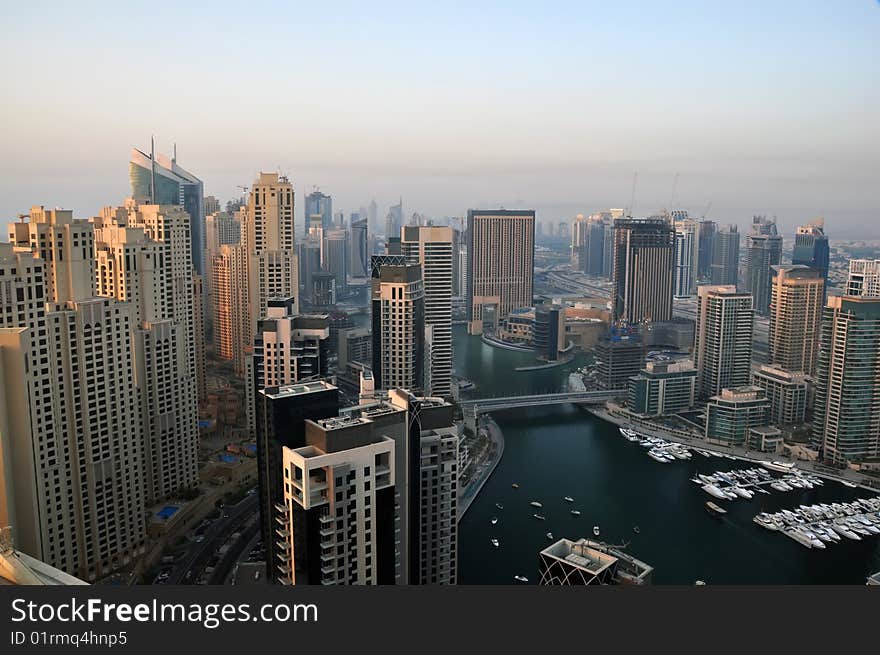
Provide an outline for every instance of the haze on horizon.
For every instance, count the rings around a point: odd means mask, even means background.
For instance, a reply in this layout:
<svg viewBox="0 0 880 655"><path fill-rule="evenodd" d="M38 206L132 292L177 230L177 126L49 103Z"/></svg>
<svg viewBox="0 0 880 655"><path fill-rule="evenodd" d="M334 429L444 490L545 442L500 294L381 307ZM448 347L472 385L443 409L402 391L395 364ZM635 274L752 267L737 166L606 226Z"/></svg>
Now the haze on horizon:
<svg viewBox="0 0 880 655"><path fill-rule="evenodd" d="M21 3L3 8L4 23L12 27L0 47L3 75L0 222L11 220L34 204L65 207L84 218L128 196L128 158L131 147L148 148L151 134L165 154L177 143L179 163L205 181L205 192L226 202L262 170L279 170L290 177L300 198L316 185L334 197L334 211L352 212L376 198L381 216L402 194L407 215L462 216L469 207L535 207L540 220L568 220L578 213L629 205L634 171L639 173L633 214L644 215L675 206L702 216L711 201L710 219L747 225L753 213L776 215L786 236L796 225L824 215L830 237L877 237L880 158L880 3L870 0L840 2L638 3L573 2L540 7L533 3L415 7L407 3L303 5L261 2L170 3L154 2Z"/></svg>

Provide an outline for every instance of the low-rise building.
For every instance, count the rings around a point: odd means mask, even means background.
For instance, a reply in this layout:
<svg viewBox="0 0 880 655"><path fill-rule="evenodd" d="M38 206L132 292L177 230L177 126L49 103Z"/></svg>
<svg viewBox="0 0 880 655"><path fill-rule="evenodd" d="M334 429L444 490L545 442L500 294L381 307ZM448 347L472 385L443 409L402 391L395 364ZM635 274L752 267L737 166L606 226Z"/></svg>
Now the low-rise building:
<svg viewBox="0 0 880 655"><path fill-rule="evenodd" d="M546 586L619 585L646 585L651 583L652 567L617 548L603 543L581 538L578 542L563 538L541 551L539 555L539 585Z"/></svg>
<svg viewBox="0 0 880 655"><path fill-rule="evenodd" d="M762 365L758 371L754 371L752 375L752 383L764 390L771 404L769 422L774 425L781 426L790 426L803 424L806 418L810 388L810 380L803 372L792 372L777 367Z"/></svg>
<svg viewBox="0 0 880 655"><path fill-rule="evenodd" d="M712 397L707 404L706 411L705 437L708 441L730 446L741 446L748 441L750 428L767 426L770 412L770 401L761 387L749 385L722 389L720 394Z"/></svg>
<svg viewBox="0 0 880 655"><path fill-rule="evenodd" d="M647 416L663 416L689 410L694 405L696 394L696 380L697 372L690 360L665 360L648 362L645 368L637 375L628 379L628 408L633 412Z"/></svg>

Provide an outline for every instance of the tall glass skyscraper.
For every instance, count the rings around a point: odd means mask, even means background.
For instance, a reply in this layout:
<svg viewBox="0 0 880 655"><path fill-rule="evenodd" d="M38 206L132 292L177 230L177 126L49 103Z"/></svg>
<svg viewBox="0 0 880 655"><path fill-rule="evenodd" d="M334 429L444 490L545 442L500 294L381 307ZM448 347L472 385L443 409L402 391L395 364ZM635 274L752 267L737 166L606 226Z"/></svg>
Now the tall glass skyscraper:
<svg viewBox="0 0 880 655"><path fill-rule="evenodd" d="M190 215L190 236L193 267L198 274L203 275L205 271L205 228L204 189L202 181L176 163L176 150L170 159L166 156L156 153L151 140L151 150L149 154L137 149L132 149L130 161L130 178L131 196L140 204L172 205L181 207Z"/></svg>
<svg viewBox="0 0 880 655"><path fill-rule="evenodd" d="M804 265L819 271L825 284L825 293L827 297L827 285L830 257L830 250L828 238L824 233L824 221L820 219L810 224L799 226L796 231L795 240L792 258L792 264L799 265Z"/></svg>

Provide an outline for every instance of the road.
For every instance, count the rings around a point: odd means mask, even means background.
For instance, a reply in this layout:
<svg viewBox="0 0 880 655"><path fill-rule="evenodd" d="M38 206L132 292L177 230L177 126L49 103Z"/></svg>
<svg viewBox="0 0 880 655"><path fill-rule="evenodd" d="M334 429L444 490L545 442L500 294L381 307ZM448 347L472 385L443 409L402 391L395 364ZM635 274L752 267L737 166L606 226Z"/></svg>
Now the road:
<svg viewBox="0 0 880 655"><path fill-rule="evenodd" d="M194 584L216 550L226 542L231 534L242 527L252 516L258 512L257 494L251 494L242 499L238 504L224 507L222 511L229 516L223 516L213 521L203 534L204 540L200 543L193 543L183 558L175 565L165 584Z"/></svg>

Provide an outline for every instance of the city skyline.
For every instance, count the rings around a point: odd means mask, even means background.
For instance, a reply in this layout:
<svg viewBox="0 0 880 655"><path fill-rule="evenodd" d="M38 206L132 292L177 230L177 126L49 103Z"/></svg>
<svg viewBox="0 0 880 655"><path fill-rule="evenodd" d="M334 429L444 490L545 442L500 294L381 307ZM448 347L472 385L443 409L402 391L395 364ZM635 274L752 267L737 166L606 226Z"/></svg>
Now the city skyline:
<svg viewBox="0 0 880 655"><path fill-rule="evenodd" d="M35 203L72 208L93 216L110 197L124 198L127 179L118 164L132 146L144 149L155 134L158 149L169 154L176 141L181 162L202 176L208 194L229 199L261 171L279 169L303 195L314 186L333 196L336 206L352 212L375 197L383 211L402 194L407 207L436 216L461 216L469 208L529 206L543 218L567 219L600 207L632 206L634 216L680 206L720 221L744 226L753 212L777 216L783 233L820 215L836 226L831 238L859 238L880 208L871 187L878 160L877 88L863 82L877 77L879 6L873 1L831 7L817 3L704 7L696 3L640 8L562 5L554 15L519 5L504 16L487 8L459 8L455 13L385 4L366 13L344 6L332 18L308 7L274 9L271 22L265 4L243 14L221 4L210 12L161 4L101 8L102 21L87 21L73 7L41 12L35 4L8 10L10 22L21 26L1 45L10 94L0 111L8 130L2 173L0 214L8 219ZM103 57L94 43L107 43L116 24L136 25L164 16L163 49L146 40L130 39L117 61ZM286 86L256 124L240 80L259 85L279 78L311 80ZM163 76L160 88L168 102L145 102L131 82L156 70L177 70L183 60L191 74ZM57 37L34 52L20 37L36 27ZM185 26L195 25L218 46L205 54ZM484 28L489 24L503 39L484 40ZM288 25L295 23L300 39L286 39ZM259 37L263 55L255 57L250 44ZM808 87L798 75L807 68L811 73ZM633 172L639 177L632 204ZM85 80L80 70L101 73Z"/></svg>

